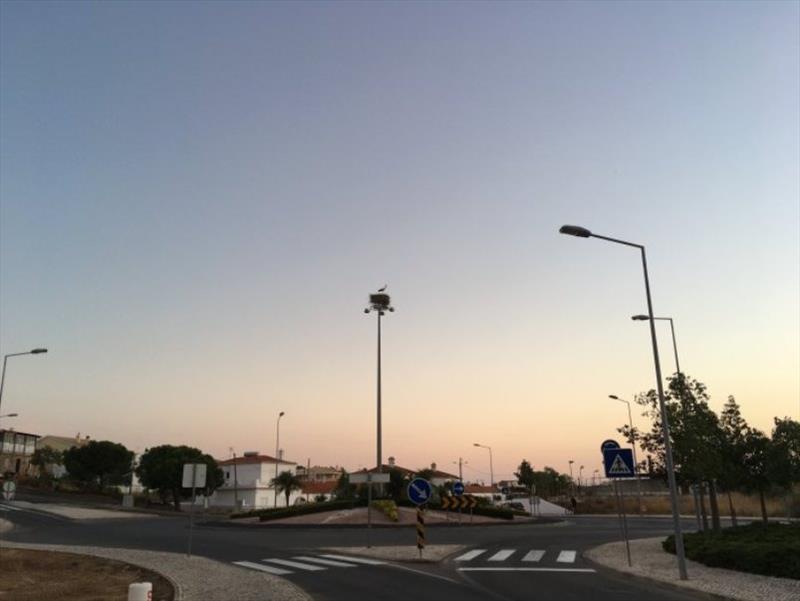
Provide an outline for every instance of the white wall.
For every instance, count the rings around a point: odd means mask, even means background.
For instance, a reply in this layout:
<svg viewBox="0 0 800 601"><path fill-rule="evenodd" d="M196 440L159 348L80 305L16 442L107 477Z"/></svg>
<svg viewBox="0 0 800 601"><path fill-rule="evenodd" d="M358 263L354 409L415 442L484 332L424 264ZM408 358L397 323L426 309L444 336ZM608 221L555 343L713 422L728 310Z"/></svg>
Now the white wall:
<svg viewBox="0 0 800 601"><path fill-rule="evenodd" d="M258 464L237 464L234 474L234 465L227 465L221 466L225 480L223 486L216 490L210 498L210 505L224 507L234 507L236 498L244 502L245 508L267 508L275 506L275 489L270 484L275 475L275 462L265 462ZM285 471L294 472L295 465L281 462L277 465L278 473ZM285 494L277 493L277 507L285 507ZM303 495L298 491L293 491L290 497L290 506ZM236 482L236 494L234 494L234 475Z"/></svg>

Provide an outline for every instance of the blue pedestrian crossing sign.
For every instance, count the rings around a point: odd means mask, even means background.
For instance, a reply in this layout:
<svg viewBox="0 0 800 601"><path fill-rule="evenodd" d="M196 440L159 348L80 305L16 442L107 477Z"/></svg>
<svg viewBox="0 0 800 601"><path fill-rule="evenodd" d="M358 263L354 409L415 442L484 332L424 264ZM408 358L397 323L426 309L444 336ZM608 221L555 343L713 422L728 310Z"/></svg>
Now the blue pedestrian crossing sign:
<svg viewBox="0 0 800 601"><path fill-rule="evenodd" d="M454 496L461 496L464 494L465 488L463 482L459 481L457 481L453 483L452 490Z"/></svg>
<svg viewBox="0 0 800 601"><path fill-rule="evenodd" d="M632 449L615 448L603 449L605 476L608 478L632 478L636 476Z"/></svg>
<svg viewBox="0 0 800 601"><path fill-rule="evenodd" d="M422 478L415 478L408 484L407 493L408 497L411 502L417 505L422 505L430 501L432 496L432 487L429 481Z"/></svg>

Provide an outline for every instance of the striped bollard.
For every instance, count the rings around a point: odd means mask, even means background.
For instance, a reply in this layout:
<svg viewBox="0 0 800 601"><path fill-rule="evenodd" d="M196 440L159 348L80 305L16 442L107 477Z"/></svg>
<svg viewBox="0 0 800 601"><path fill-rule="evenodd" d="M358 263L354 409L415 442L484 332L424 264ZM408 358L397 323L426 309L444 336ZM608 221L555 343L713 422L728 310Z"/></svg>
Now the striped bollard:
<svg viewBox="0 0 800 601"><path fill-rule="evenodd" d="M417 506L417 521L416 525L417 533L417 546L419 550L420 557L422 557L422 552L425 546L425 524L423 510L422 506Z"/></svg>

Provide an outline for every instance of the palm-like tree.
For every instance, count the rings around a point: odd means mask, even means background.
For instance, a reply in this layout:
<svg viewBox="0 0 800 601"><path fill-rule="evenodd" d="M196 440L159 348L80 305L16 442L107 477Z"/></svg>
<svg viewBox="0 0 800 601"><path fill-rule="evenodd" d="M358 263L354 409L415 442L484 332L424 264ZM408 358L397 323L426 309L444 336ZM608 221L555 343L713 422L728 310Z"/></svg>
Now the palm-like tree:
<svg viewBox="0 0 800 601"><path fill-rule="evenodd" d="M278 492L285 494L287 508L289 505L289 501L291 493L302 488L302 482L292 471L283 471L275 478L271 479L271 484L276 488Z"/></svg>

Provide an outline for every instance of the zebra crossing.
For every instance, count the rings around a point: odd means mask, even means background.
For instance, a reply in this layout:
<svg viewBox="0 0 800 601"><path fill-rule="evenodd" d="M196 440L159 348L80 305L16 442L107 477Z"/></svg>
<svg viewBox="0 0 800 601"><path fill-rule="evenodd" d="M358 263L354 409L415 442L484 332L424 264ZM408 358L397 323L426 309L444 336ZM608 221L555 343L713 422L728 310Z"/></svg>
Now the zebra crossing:
<svg viewBox="0 0 800 601"><path fill-rule="evenodd" d="M289 558L266 558L257 562L251 561L236 561L231 563L240 567L280 576L285 576L298 573L326 571L330 568L355 568L359 567L384 565L388 562L368 558L331 554L322 554L317 556L305 555L300 555Z"/></svg>
<svg viewBox="0 0 800 601"><path fill-rule="evenodd" d="M588 573L595 573L594 569L589 568L575 567L578 554L576 550L564 550L550 551L543 549L524 549L507 548L491 551L484 549L472 549L453 559L458 566L457 570L463 572L500 571L557 572ZM485 565L475 566L469 562L480 563L485 562ZM540 564L550 564L545 567Z"/></svg>

